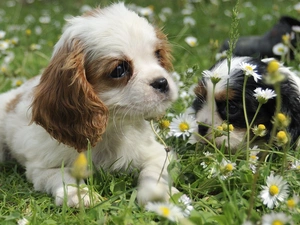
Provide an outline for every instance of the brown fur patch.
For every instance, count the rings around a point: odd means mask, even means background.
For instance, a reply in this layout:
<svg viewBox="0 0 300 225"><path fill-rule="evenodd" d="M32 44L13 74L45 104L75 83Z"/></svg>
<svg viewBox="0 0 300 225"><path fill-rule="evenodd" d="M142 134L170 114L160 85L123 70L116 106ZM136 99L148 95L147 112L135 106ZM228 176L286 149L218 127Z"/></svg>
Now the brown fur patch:
<svg viewBox="0 0 300 225"><path fill-rule="evenodd" d="M227 99L230 100L234 98L235 94L234 90L230 89L226 90L226 89L224 90L219 92L215 94L215 100L218 101L226 101Z"/></svg>
<svg viewBox="0 0 300 225"><path fill-rule="evenodd" d="M6 108L6 112L13 112L15 109L17 105L21 100L21 96L23 95L19 94L14 97L16 98L14 98L7 104Z"/></svg>
<svg viewBox="0 0 300 225"><path fill-rule="evenodd" d="M171 48L166 35L165 35L161 29L156 29L156 35L159 40L159 42L156 47L156 51L160 52L159 53L159 59L160 63L167 71L171 71L173 68L172 61Z"/></svg>
<svg viewBox="0 0 300 225"><path fill-rule="evenodd" d="M202 98L206 98L207 92L205 85L200 81L196 87L194 89L194 93L195 93L197 97Z"/></svg>
<svg viewBox="0 0 300 225"><path fill-rule="evenodd" d="M86 67L86 74L88 74L88 80L90 84L94 87L95 91L99 93L104 92L112 88L123 87L126 85L132 76L133 72L133 65L132 61L126 58L121 58L103 57L87 64ZM114 78L110 77L111 72L121 63L126 63L130 66L128 68L128 72L125 76L118 78Z"/></svg>

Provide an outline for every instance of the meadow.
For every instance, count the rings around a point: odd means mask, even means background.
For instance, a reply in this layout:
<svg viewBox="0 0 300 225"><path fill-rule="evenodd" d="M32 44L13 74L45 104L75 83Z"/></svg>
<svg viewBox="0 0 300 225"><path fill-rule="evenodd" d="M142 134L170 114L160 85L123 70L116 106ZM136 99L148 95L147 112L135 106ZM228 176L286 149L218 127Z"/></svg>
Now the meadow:
<svg viewBox="0 0 300 225"><path fill-rule="evenodd" d="M177 135L169 134L169 125L190 107L194 98L192 87L196 84L203 71L209 69L216 61L216 55L222 42L230 36L231 28L235 24L234 32L240 36L262 34L272 27L283 14L299 18L300 10L295 7L298 1L294 0L254 1L240 0L239 2L231 0L172 0L166 1L144 0L125 0L126 5L138 12L167 33L173 52L174 75L180 87L179 99L175 102L163 119L153 122L165 144L177 152L178 160L172 161L168 169L174 184L181 192L172 197L170 204L164 205L165 211L140 207L136 201L136 176L122 172L114 174L95 168L92 175L87 179L89 185L98 195L98 200L92 207L79 209L69 208L65 205L61 207L55 206L52 196L32 190L32 184L26 181L23 168L14 162L0 163L0 224L24 224L43 225L66 224L146 224L247 225L253 224L272 225L300 225L300 149L290 150L288 145L283 145L284 153L271 146L263 150L271 160L262 161L257 159L256 152L248 149L249 157L239 157L233 154L225 154L224 148L196 143L192 144L188 143L191 132ZM99 5L105 6L115 1L101 0L0 0L0 93L15 88L42 71L50 60L53 47L60 36L67 17L81 15L84 11ZM267 182L275 177L280 180L280 184L285 195L276 205L271 207L262 200L261 194L266 188ZM300 70L298 57L293 61L287 63L296 70Z"/></svg>

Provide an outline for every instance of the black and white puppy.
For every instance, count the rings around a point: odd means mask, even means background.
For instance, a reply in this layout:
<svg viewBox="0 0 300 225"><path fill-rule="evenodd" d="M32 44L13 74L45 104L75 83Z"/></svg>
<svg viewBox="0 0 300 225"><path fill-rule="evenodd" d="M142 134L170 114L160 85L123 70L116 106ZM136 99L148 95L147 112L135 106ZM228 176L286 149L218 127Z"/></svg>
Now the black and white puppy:
<svg viewBox="0 0 300 225"><path fill-rule="evenodd" d="M211 141L214 129L225 121L233 125L234 130L230 132L230 139L225 135L216 137L215 141L218 146L224 144L234 150L243 146L246 129L246 123L244 115L243 99L242 95L245 76L245 72L242 67L249 64L262 79L256 79L252 76L248 76L245 92L246 111L249 123L252 121L259 104L258 100L256 99L254 90L259 87L263 90L268 89L275 90L272 85L266 84L265 79L268 74L267 69L268 62L272 59L261 60L248 57L232 57L230 72L228 74L228 64L226 59L217 62L210 70L205 71L221 79L215 86L215 90L213 94L213 85L210 78L205 76L201 79L195 89L196 97L192 106L196 114L196 119L199 124L198 129L199 135L195 135L197 140L203 142L204 139L201 136ZM281 83L281 97L282 101L281 108L281 113L285 114L291 121L287 129L290 137L291 145L296 142L300 134L300 88L300 80L298 76L286 67L280 65L278 72L286 77ZM258 114L255 118L253 125L264 124L267 130L267 134L259 141L267 141L270 136L270 132L272 128L276 104L276 99L275 97L268 100L267 103L263 104ZM229 145L228 140L231 140Z"/></svg>

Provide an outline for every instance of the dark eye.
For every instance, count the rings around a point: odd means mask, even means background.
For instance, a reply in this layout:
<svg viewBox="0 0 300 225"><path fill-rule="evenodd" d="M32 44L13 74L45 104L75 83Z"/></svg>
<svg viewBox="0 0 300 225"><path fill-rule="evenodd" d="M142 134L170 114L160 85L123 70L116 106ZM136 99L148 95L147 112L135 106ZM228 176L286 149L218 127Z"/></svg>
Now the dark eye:
<svg viewBox="0 0 300 225"><path fill-rule="evenodd" d="M227 112L228 110L228 115L230 120L234 119L239 116L240 112L241 112L241 108L236 104L232 102L228 102L228 108L227 106L227 102L216 102L218 109L219 112L222 118L222 119L226 120L227 118Z"/></svg>
<svg viewBox="0 0 300 225"><path fill-rule="evenodd" d="M156 50L155 53L155 55L159 62L161 60L162 56L161 55L161 51L160 50Z"/></svg>
<svg viewBox="0 0 300 225"><path fill-rule="evenodd" d="M125 76L129 73L129 64L127 62L123 61L124 62L119 63L115 69L111 72L110 77L115 78L121 78Z"/></svg>

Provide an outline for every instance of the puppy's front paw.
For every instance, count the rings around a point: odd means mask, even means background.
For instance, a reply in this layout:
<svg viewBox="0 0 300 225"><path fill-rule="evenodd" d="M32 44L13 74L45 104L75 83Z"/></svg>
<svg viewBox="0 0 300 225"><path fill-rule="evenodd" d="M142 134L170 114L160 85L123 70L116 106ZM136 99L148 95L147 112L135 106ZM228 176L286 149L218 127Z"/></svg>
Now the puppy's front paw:
<svg viewBox="0 0 300 225"><path fill-rule="evenodd" d="M139 186L138 191L137 197L139 205L144 205L149 202L151 201L155 201L166 202L169 200L172 195L179 192L176 188L172 187L170 191L170 189L168 185L160 183L149 183Z"/></svg>
<svg viewBox="0 0 300 225"><path fill-rule="evenodd" d="M61 205L64 203L64 199L66 199L66 202L69 207L79 207L78 188L73 186L66 186L65 188L63 187L58 188L55 195L55 204L57 205ZM89 195L89 189L86 187L80 187L80 197L83 205L88 207L90 204L91 203Z"/></svg>

